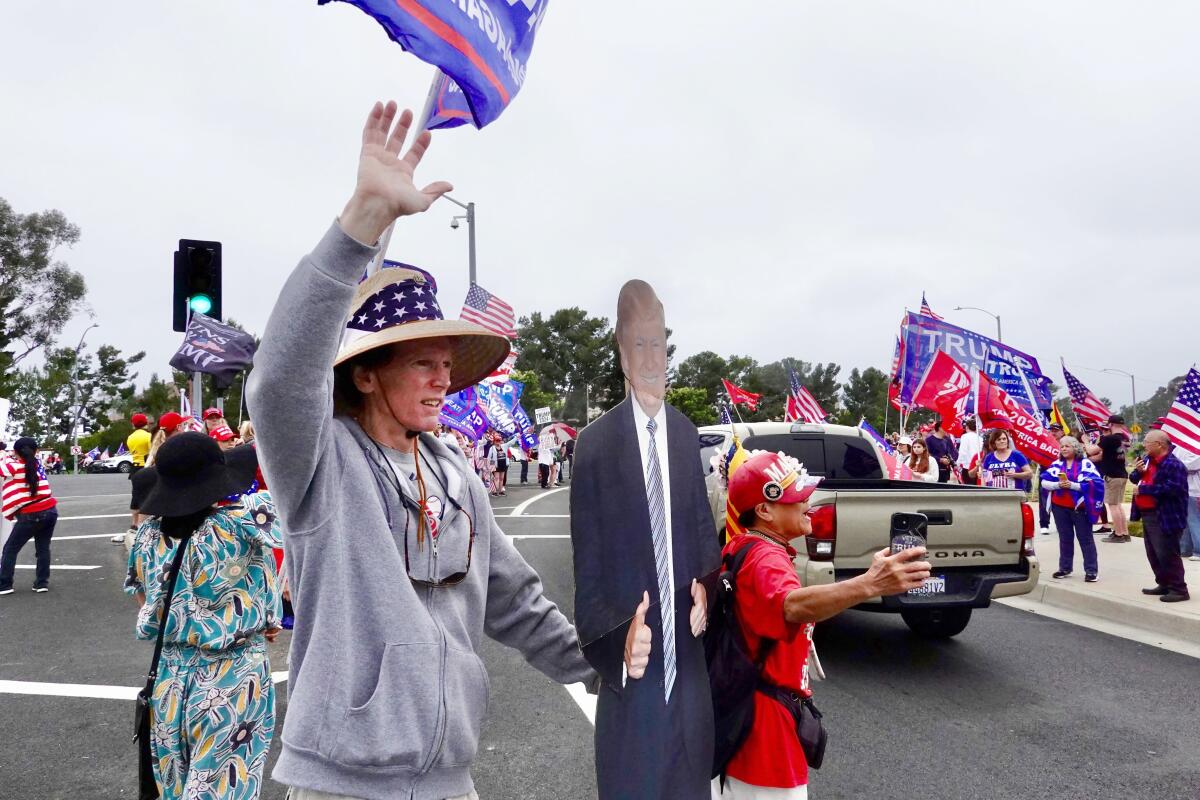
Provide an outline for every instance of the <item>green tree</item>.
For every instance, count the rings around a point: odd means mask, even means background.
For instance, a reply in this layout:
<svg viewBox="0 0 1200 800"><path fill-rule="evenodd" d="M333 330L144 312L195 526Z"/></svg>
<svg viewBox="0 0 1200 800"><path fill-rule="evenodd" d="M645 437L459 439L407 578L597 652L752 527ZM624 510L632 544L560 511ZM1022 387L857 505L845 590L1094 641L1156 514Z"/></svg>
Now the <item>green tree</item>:
<svg viewBox="0 0 1200 800"><path fill-rule="evenodd" d="M838 416L838 422L849 425L857 425L863 416L877 431L884 433L884 413L889 383L888 376L882 371L872 366L861 371L854 367L843 390L843 407Z"/></svg>
<svg viewBox="0 0 1200 800"><path fill-rule="evenodd" d="M120 419L133 398L135 374L129 369L145 357L142 352L126 357L112 345L101 345L93 357L84 345L78 352L73 348L52 348L47 352L44 364L17 371L12 382L12 419L23 434L35 437L46 447L67 448L69 444L77 406L80 427L84 432L104 429L115 419Z"/></svg>
<svg viewBox="0 0 1200 800"><path fill-rule="evenodd" d="M715 424L718 418L713 406L708 400L708 394L704 389L684 386L674 386L667 391L665 399L667 403L681 412L698 426Z"/></svg>
<svg viewBox="0 0 1200 800"><path fill-rule="evenodd" d="M564 397L572 387L582 387L585 382L592 381L607 373L611 367L612 351L609 345L612 331L607 318L589 316L581 307L558 309L547 317L538 312L520 318L515 345L519 355L515 367L537 374L542 388L558 397Z"/></svg>
<svg viewBox="0 0 1200 800"><path fill-rule="evenodd" d="M83 277L63 262L54 260L56 250L63 245L73 245L80 238L80 231L58 210L21 215L15 212L7 201L0 197L0 321L0 397L11 392L10 383L16 379L13 371L28 356L39 349L52 346L64 325L83 305L86 288Z"/></svg>

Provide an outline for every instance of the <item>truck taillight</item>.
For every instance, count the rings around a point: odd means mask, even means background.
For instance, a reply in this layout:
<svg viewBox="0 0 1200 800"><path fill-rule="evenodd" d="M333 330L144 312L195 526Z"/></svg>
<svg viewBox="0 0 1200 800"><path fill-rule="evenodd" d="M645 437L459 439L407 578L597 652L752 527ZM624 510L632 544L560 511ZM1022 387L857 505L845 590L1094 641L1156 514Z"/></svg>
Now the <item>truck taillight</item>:
<svg viewBox="0 0 1200 800"><path fill-rule="evenodd" d="M834 559L837 529L836 507L832 504L813 507L809 513L812 531L806 538L809 559L821 561L829 561Z"/></svg>
<svg viewBox="0 0 1200 800"><path fill-rule="evenodd" d="M1022 529L1022 536L1023 554L1027 557L1031 557L1035 555L1034 546L1034 534L1035 530L1033 509L1029 503L1021 503Z"/></svg>

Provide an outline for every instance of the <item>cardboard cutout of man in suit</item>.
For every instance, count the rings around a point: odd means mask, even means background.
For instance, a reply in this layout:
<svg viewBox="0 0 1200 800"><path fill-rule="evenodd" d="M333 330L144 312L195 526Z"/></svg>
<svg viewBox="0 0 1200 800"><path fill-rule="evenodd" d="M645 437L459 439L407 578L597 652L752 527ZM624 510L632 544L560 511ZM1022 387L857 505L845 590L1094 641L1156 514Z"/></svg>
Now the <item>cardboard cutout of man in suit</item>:
<svg viewBox="0 0 1200 800"><path fill-rule="evenodd" d="M574 555L576 623L586 658L603 678L596 713L595 746L599 800L701 800L709 797L713 739L712 709L702 636L707 618L705 591L696 579L713 571L721 560L715 529L708 506L699 455L697 429L682 413L664 403L667 356L665 321L661 304L649 284L636 280L626 283L619 294L616 333L622 367L631 395L579 433L571 491L571 526Z"/></svg>

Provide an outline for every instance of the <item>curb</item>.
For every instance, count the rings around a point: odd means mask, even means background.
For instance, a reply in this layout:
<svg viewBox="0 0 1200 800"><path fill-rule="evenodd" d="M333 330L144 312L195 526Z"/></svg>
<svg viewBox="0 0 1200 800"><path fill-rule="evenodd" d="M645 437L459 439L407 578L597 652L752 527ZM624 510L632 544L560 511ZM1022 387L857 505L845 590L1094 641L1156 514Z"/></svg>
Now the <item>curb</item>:
<svg viewBox="0 0 1200 800"><path fill-rule="evenodd" d="M1168 636L1195 642L1200 640L1200 615L1179 612L1153 606L1146 602L1118 599L1074 588L1068 585L1039 582L1033 591L1023 597L1030 600ZM1195 604L1200 602L1194 599L1185 604Z"/></svg>

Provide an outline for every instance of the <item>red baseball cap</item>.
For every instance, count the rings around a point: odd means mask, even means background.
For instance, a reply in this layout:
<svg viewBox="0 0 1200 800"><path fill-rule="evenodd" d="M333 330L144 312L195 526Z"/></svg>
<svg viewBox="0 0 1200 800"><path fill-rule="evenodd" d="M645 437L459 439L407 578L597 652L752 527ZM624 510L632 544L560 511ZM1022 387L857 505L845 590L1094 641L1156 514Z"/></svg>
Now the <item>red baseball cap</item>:
<svg viewBox="0 0 1200 800"><path fill-rule="evenodd" d="M184 417L175 412L171 411L164 414L159 418L158 423L159 428L164 430L170 433L175 431L179 424L183 421Z"/></svg>
<svg viewBox="0 0 1200 800"><path fill-rule="evenodd" d="M729 480L728 500L739 515L764 502L792 504L806 501L816 489L821 479L809 476L795 459L785 454L759 451L753 454L737 468Z"/></svg>
<svg viewBox="0 0 1200 800"><path fill-rule="evenodd" d="M219 409L215 407L212 407L205 410L202 415L202 419L221 418L223 417L223 412Z"/></svg>
<svg viewBox="0 0 1200 800"><path fill-rule="evenodd" d="M226 425L219 425L209 433L210 437L219 442L224 442L235 438L235 435L231 428Z"/></svg>
<svg viewBox="0 0 1200 800"><path fill-rule="evenodd" d="M136 427L145 426L148 422L148 418L144 413L138 412L132 415L130 419L131 424Z"/></svg>

